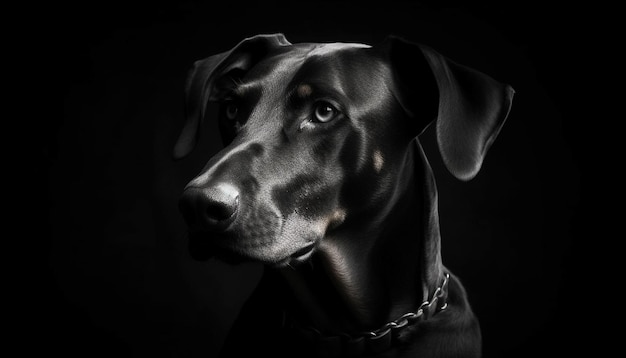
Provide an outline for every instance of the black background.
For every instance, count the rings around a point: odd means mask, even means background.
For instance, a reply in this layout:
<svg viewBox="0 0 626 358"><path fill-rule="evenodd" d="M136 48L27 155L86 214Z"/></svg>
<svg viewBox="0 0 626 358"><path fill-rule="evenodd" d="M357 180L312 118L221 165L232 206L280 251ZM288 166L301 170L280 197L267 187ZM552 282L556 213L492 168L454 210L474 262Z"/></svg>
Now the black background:
<svg viewBox="0 0 626 358"><path fill-rule="evenodd" d="M215 123L206 126L199 146L189 157L175 163L170 153L183 121L182 89L187 71L195 60L227 50L244 38L259 33L283 32L290 42L348 42L379 43L390 33L431 46L448 57L514 86L516 94L510 116L490 151L478 176L468 183L455 180L442 165L431 129L421 137L435 173L439 191L444 263L463 280L482 327L485 357L547 356L597 351L589 311L600 312L602 286L596 287L589 269L599 251L584 243L599 236L587 203L592 157L582 138L592 136L583 107L588 98L580 94L597 90L589 87L589 44L597 40L593 14L580 10L509 5L465 7L393 2L272 2L253 5L229 1L219 5L191 1L122 4L100 1L61 7L50 30L56 31L49 55L57 60L60 79L52 91L62 88L63 108L62 118L37 122L42 132L36 174L46 179L48 215L38 247L36 280L24 280L27 310L17 329L28 337L25 349L44 349L69 356L164 357L211 357L216 353L238 308L252 289L263 268L255 264L231 266L216 261L194 262L186 252L185 229L176 204L182 189L220 146Z"/></svg>

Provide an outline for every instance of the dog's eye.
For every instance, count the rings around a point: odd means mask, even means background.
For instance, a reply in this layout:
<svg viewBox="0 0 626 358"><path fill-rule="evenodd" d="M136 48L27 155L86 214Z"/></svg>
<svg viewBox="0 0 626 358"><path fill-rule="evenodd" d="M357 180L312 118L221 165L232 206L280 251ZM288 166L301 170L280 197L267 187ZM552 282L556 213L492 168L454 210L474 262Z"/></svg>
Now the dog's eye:
<svg viewBox="0 0 626 358"><path fill-rule="evenodd" d="M316 103L314 111L315 121L323 123L329 122L338 116L340 112L332 105L330 103L323 101Z"/></svg>
<svg viewBox="0 0 626 358"><path fill-rule="evenodd" d="M225 104L225 112L224 112L228 120L234 120L237 116L239 109L239 108L236 103L232 102L234 101L230 101Z"/></svg>

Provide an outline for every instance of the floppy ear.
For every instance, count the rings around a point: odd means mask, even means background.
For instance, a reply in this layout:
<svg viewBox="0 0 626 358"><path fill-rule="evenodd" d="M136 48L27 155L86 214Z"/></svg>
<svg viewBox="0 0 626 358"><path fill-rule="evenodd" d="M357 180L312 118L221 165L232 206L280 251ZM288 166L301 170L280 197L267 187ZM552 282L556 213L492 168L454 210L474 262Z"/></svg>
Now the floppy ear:
<svg viewBox="0 0 626 358"><path fill-rule="evenodd" d="M189 154L195 146L199 132L199 128L205 116L205 110L208 102L215 99L211 97L213 91L215 80L224 74L236 69L246 71L269 54L272 50L285 46L291 45L282 34L273 34L271 35L259 35L244 39L231 50L195 62L188 75L185 88L185 103L186 121L173 151L173 158L179 159Z"/></svg>
<svg viewBox="0 0 626 358"><path fill-rule="evenodd" d="M437 140L445 165L454 176L462 180L470 180L478 173L487 151L497 136L510 110L514 91L510 86L503 84L480 72L458 64L446 58L429 47L408 42L395 37L391 37L386 40L385 46L394 75L394 93L403 108L416 123L418 135L435 117Z"/></svg>

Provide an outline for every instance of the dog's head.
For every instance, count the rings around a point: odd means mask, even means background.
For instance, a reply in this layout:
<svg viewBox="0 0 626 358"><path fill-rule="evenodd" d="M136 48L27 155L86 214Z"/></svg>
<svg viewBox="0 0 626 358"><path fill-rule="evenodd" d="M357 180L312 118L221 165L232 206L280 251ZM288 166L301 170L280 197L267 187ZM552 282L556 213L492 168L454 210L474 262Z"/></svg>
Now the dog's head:
<svg viewBox="0 0 626 358"><path fill-rule="evenodd" d="M449 170L460 179L469 180L479 171L484 156L506 118L512 99L513 90L483 74L451 62L431 49L391 37L379 46L340 43L324 44L290 44L282 34L257 36L246 39L229 51L196 62L189 75L186 90L187 121L174 150L175 158L184 157L194 148L208 102L219 102L219 126L225 148L210 159L199 175L188 183L179 204L190 230L191 244L203 243L237 255L277 265L306 259L317 245L328 233L354 223L359 214L379 210L391 198L410 143L431 122L437 118L437 135L441 153Z"/></svg>

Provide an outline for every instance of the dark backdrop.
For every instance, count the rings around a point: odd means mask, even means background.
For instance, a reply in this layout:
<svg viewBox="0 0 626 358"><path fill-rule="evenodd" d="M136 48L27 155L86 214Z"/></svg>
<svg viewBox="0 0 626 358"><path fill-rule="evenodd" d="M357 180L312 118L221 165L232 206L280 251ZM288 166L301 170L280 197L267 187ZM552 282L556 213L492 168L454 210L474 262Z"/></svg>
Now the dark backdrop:
<svg viewBox="0 0 626 358"><path fill-rule="evenodd" d="M517 91L509 118L491 149L478 176L468 183L457 181L443 167L430 129L422 137L436 176L439 190L444 263L462 278L482 326L485 357L517 357L579 352L592 346L587 331L579 324L587 318L580 311L589 292L587 272L579 257L587 252L578 243L589 231L584 208L587 152L578 145L583 129L569 95L583 79L577 38L583 32L567 11L517 6L442 7L392 2L275 2L246 6L229 0L218 6L191 1L173 3L155 2L115 5L109 2L63 7L53 27L60 31L49 54L58 60L63 100L63 117L40 124L44 133L41 147L42 173L47 180L47 221L43 223L43 269L31 289L38 323L25 329L35 348L57 351L67 356L166 357L213 357L243 301L254 286L262 268L255 264L231 266L216 261L194 262L186 252L185 231L176 203L183 187L220 147L215 125L207 125L199 146L188 159L172 162L171 151L183 121L182 93L185 76L193 61L228 49L244 38L258 33L283 32L291 42L360 42L376 44L392 33L431 46L450 58L512 85Z"/></svg>

